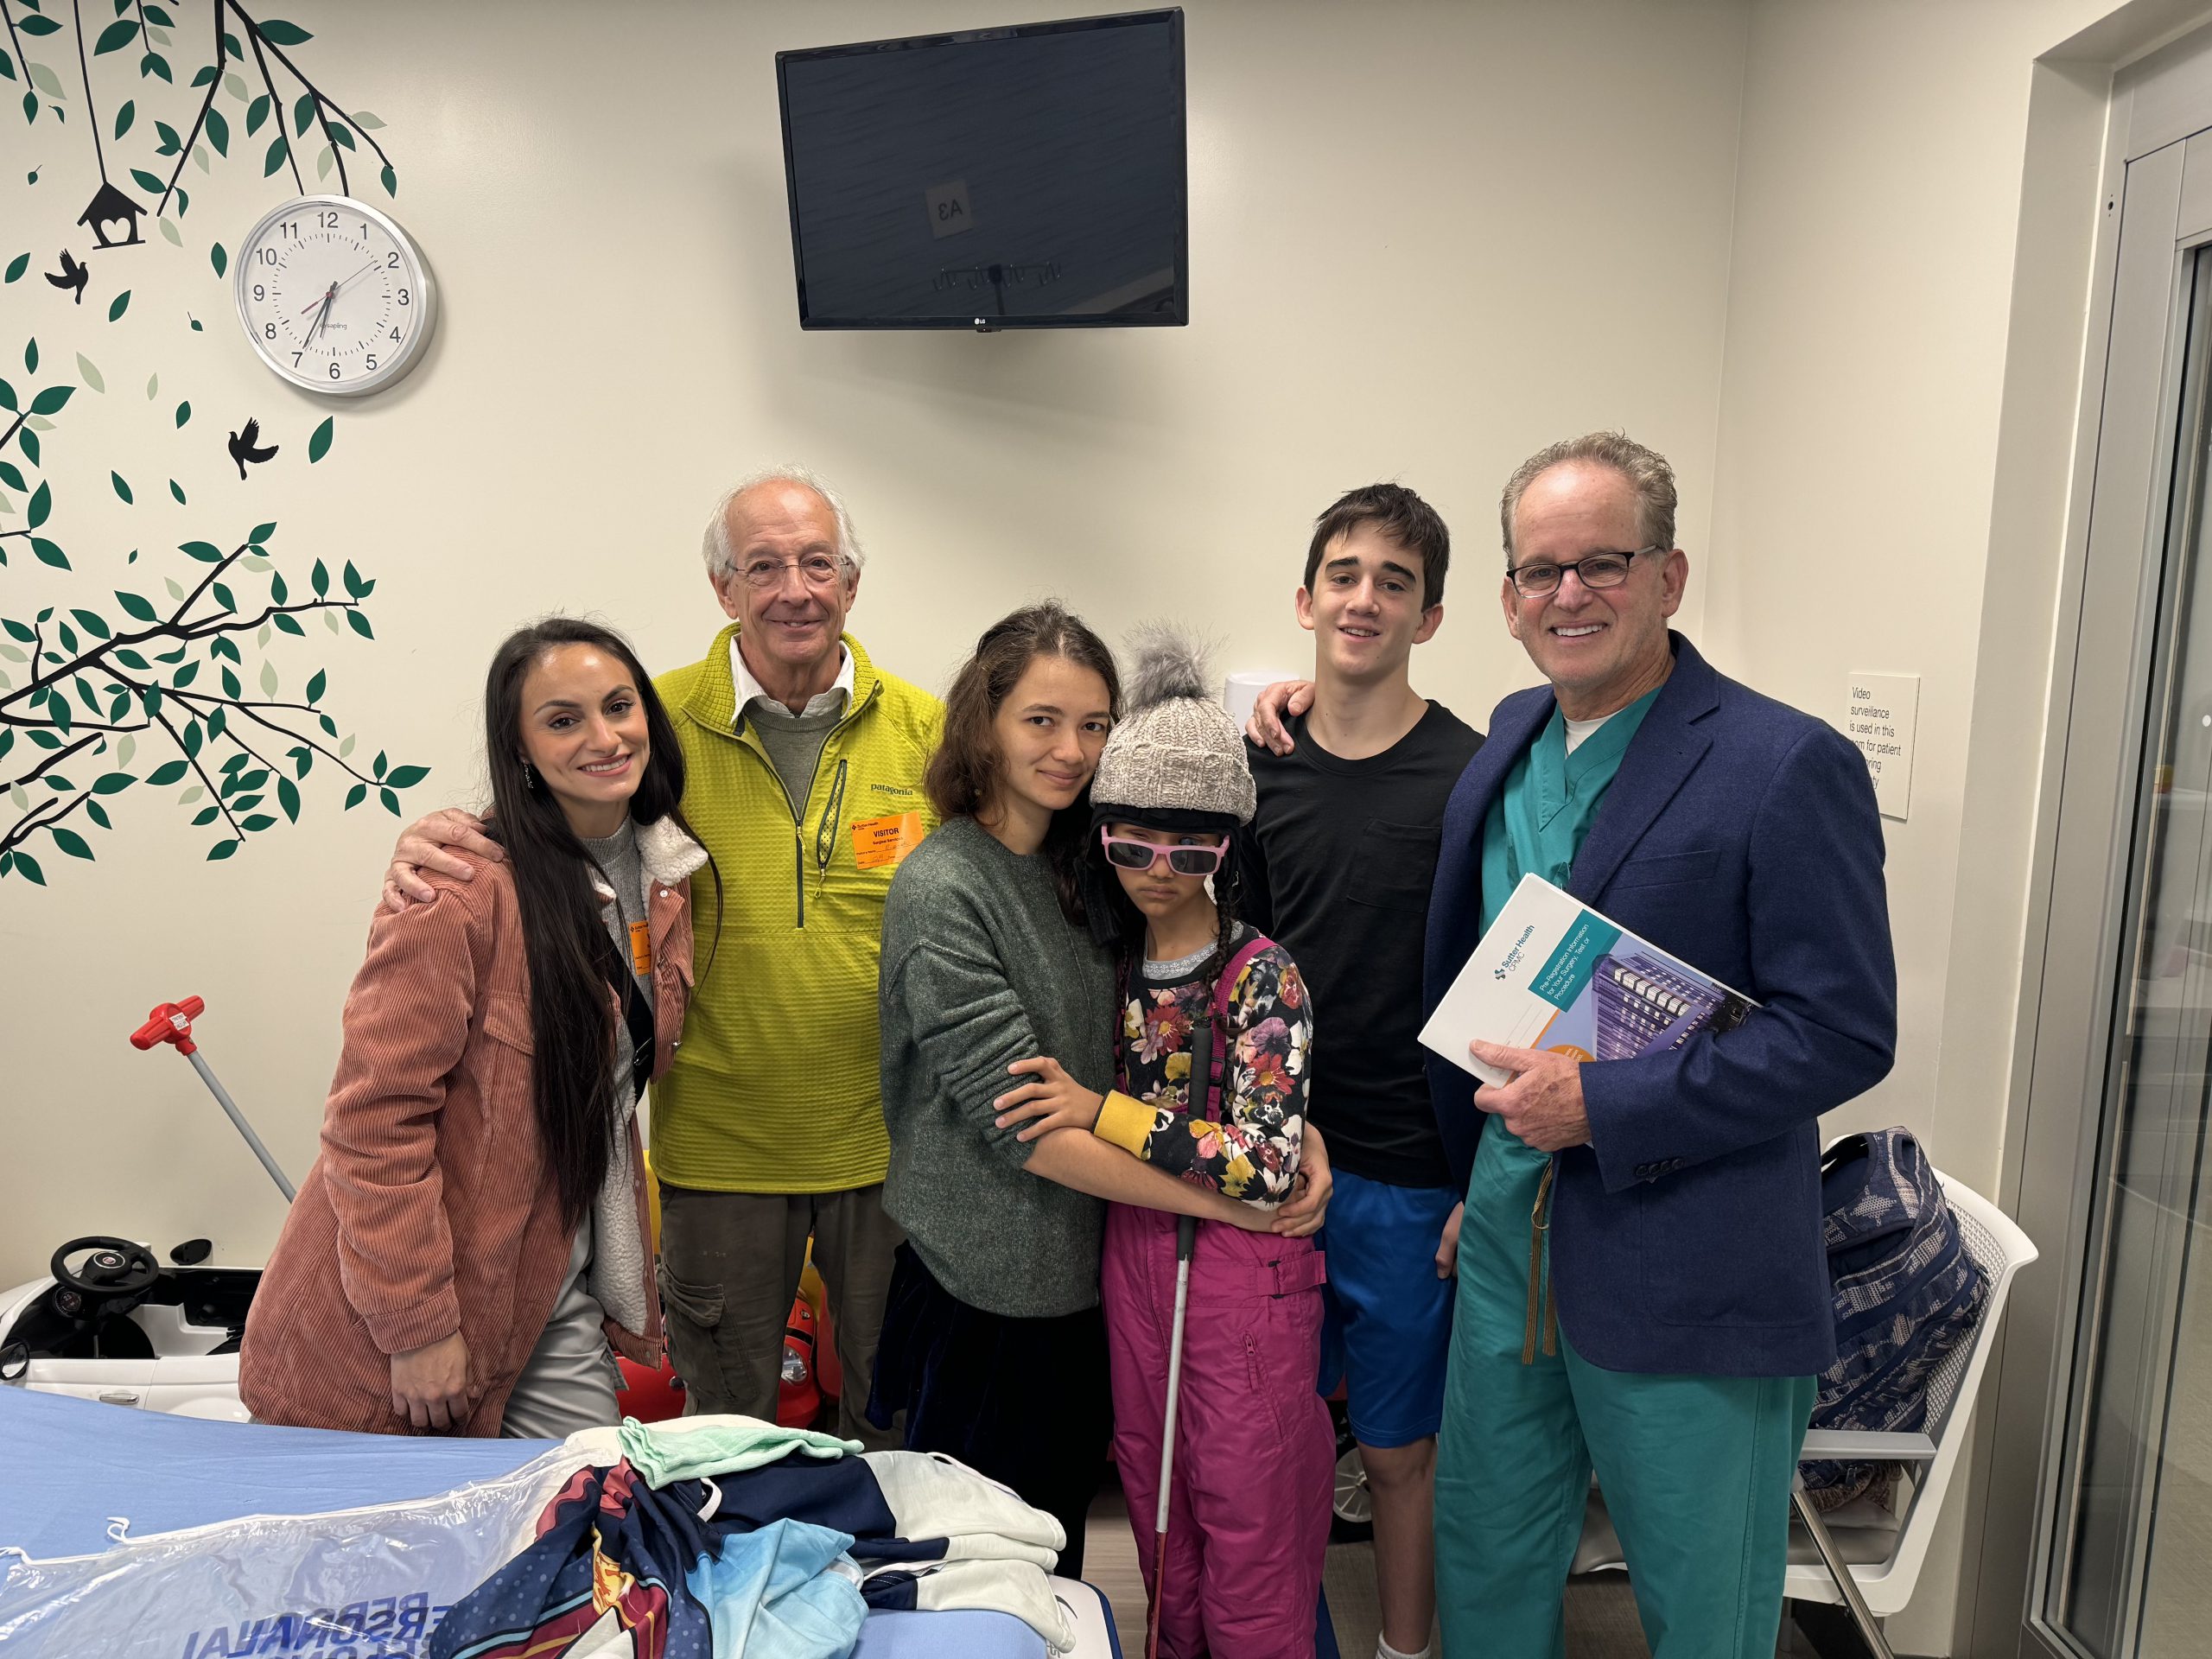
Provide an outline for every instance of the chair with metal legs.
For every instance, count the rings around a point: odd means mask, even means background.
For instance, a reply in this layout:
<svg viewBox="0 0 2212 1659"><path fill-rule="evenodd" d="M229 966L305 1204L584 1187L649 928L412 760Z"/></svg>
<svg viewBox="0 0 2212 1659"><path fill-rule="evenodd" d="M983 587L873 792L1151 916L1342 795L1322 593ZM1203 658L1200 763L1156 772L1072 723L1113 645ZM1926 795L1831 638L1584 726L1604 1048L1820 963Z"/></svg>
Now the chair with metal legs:
<svg viewBox="0 0 2212 1659"><path fill-rule="evenodd" d="M1938 1170L1967 1251L1988 1276L1989 1294L1969 1338L1953 1350L1930 1379L1925 1430L1916 1433L1809 1431L1802 1454L1805 1459L1881 1460L1906 1465L1890 1504L1861 1498L1823 1516L1814 1510L1800 1481L1793 1493L1794 1516L1784 1592L1788 1600L1840 1605L1873 1659L1894 1659L1879 1622L1902 1610L1911 1598L1967 1432L1967 1424L2015 1274L2038 1256L2037 1248L2020 1228L1992 1202ZM1573 1570L1579 1573L1627 1567L1599 1491L1593 1488Z"/></svg>

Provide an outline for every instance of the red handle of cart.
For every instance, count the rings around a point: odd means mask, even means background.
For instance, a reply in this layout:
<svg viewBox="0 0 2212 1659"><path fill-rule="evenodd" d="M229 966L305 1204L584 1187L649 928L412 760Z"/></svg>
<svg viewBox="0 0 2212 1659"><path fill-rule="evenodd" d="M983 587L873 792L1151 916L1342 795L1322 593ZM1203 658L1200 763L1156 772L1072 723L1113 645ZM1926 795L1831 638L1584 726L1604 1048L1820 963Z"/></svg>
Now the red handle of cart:
<svg viewBox="0 0 2212 1659"><path fill-rule="evenodd" d="M131 1046L144 1052L164 1041L172 1045L188 1058L289 1202L296 1198L296 1190L205 1060L193 1036L193 1021L206 1011L204 1000L192 995L177 1003L163 1002L149 1011L146 1022L130 1034Z"/></svg>

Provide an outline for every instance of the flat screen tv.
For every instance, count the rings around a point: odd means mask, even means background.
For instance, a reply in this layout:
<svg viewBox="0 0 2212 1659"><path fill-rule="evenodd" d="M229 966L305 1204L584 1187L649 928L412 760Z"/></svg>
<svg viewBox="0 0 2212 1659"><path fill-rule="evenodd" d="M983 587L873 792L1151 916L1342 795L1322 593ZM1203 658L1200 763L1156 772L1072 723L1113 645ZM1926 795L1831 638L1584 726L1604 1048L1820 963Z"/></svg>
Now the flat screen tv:
<svg viewBox="0 0 2212 1659"><path fill-rule="evenodd" d="M1175 9L779 53L778 73L800 321L804 328L977 328L1184 325L1188 320L1183 12Z"/></svg>

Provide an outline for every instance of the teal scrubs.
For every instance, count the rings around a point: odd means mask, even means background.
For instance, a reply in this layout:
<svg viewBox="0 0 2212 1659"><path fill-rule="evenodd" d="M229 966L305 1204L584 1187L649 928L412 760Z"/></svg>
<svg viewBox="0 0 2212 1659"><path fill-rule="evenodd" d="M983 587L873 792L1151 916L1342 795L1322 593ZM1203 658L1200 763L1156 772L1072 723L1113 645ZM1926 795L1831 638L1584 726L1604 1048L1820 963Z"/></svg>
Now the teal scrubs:
<svg viewBox="0 0 2212 1659"><path fill-rule="evenodd" d="M1564 1659L1562 1591L1582 1529L1593 1465L1624 1553L1653 1659L1770 1659L1778 1633L1792 1478L1815 1395L1815 1379L1649 1375L1606 1371L1585 1362L1549 1320L1548 1233L1533 1231L1551 1160L1490 1119L1480 1141L1459 1236L1457 1296L1435 1488L1436 1575L1444 1652L1495 1659ZM1486 930L1522 874L1534 872L1560 887L1656 691L1614 715L1568 754L1564 721L1556 709L1528 753L1516 761L1487 817L1482 850L1483 924ZM1531 1270L1533 1233L1542 1290Z"/></svg>

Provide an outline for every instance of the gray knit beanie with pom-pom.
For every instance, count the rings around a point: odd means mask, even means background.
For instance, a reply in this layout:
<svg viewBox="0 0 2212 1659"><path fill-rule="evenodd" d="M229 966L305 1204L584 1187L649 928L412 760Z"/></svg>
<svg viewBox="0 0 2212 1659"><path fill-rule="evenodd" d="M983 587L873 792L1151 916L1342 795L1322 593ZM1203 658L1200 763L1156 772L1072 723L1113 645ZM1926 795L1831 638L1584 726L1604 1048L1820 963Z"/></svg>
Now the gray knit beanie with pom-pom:
<svg viewBox="0 0 2212 1659"><path fill-rule="evenodd" d="M1124 681L1126 713L1107 740L1091 786L1094 821L1154 819L1163 828L1227 828L1249 823L1255 811L1255 791L1242 734L1228 711L1208 694L1205 659L1201 649L1172 628L1154 625L1134 636L1135 668Z"/></svg>

